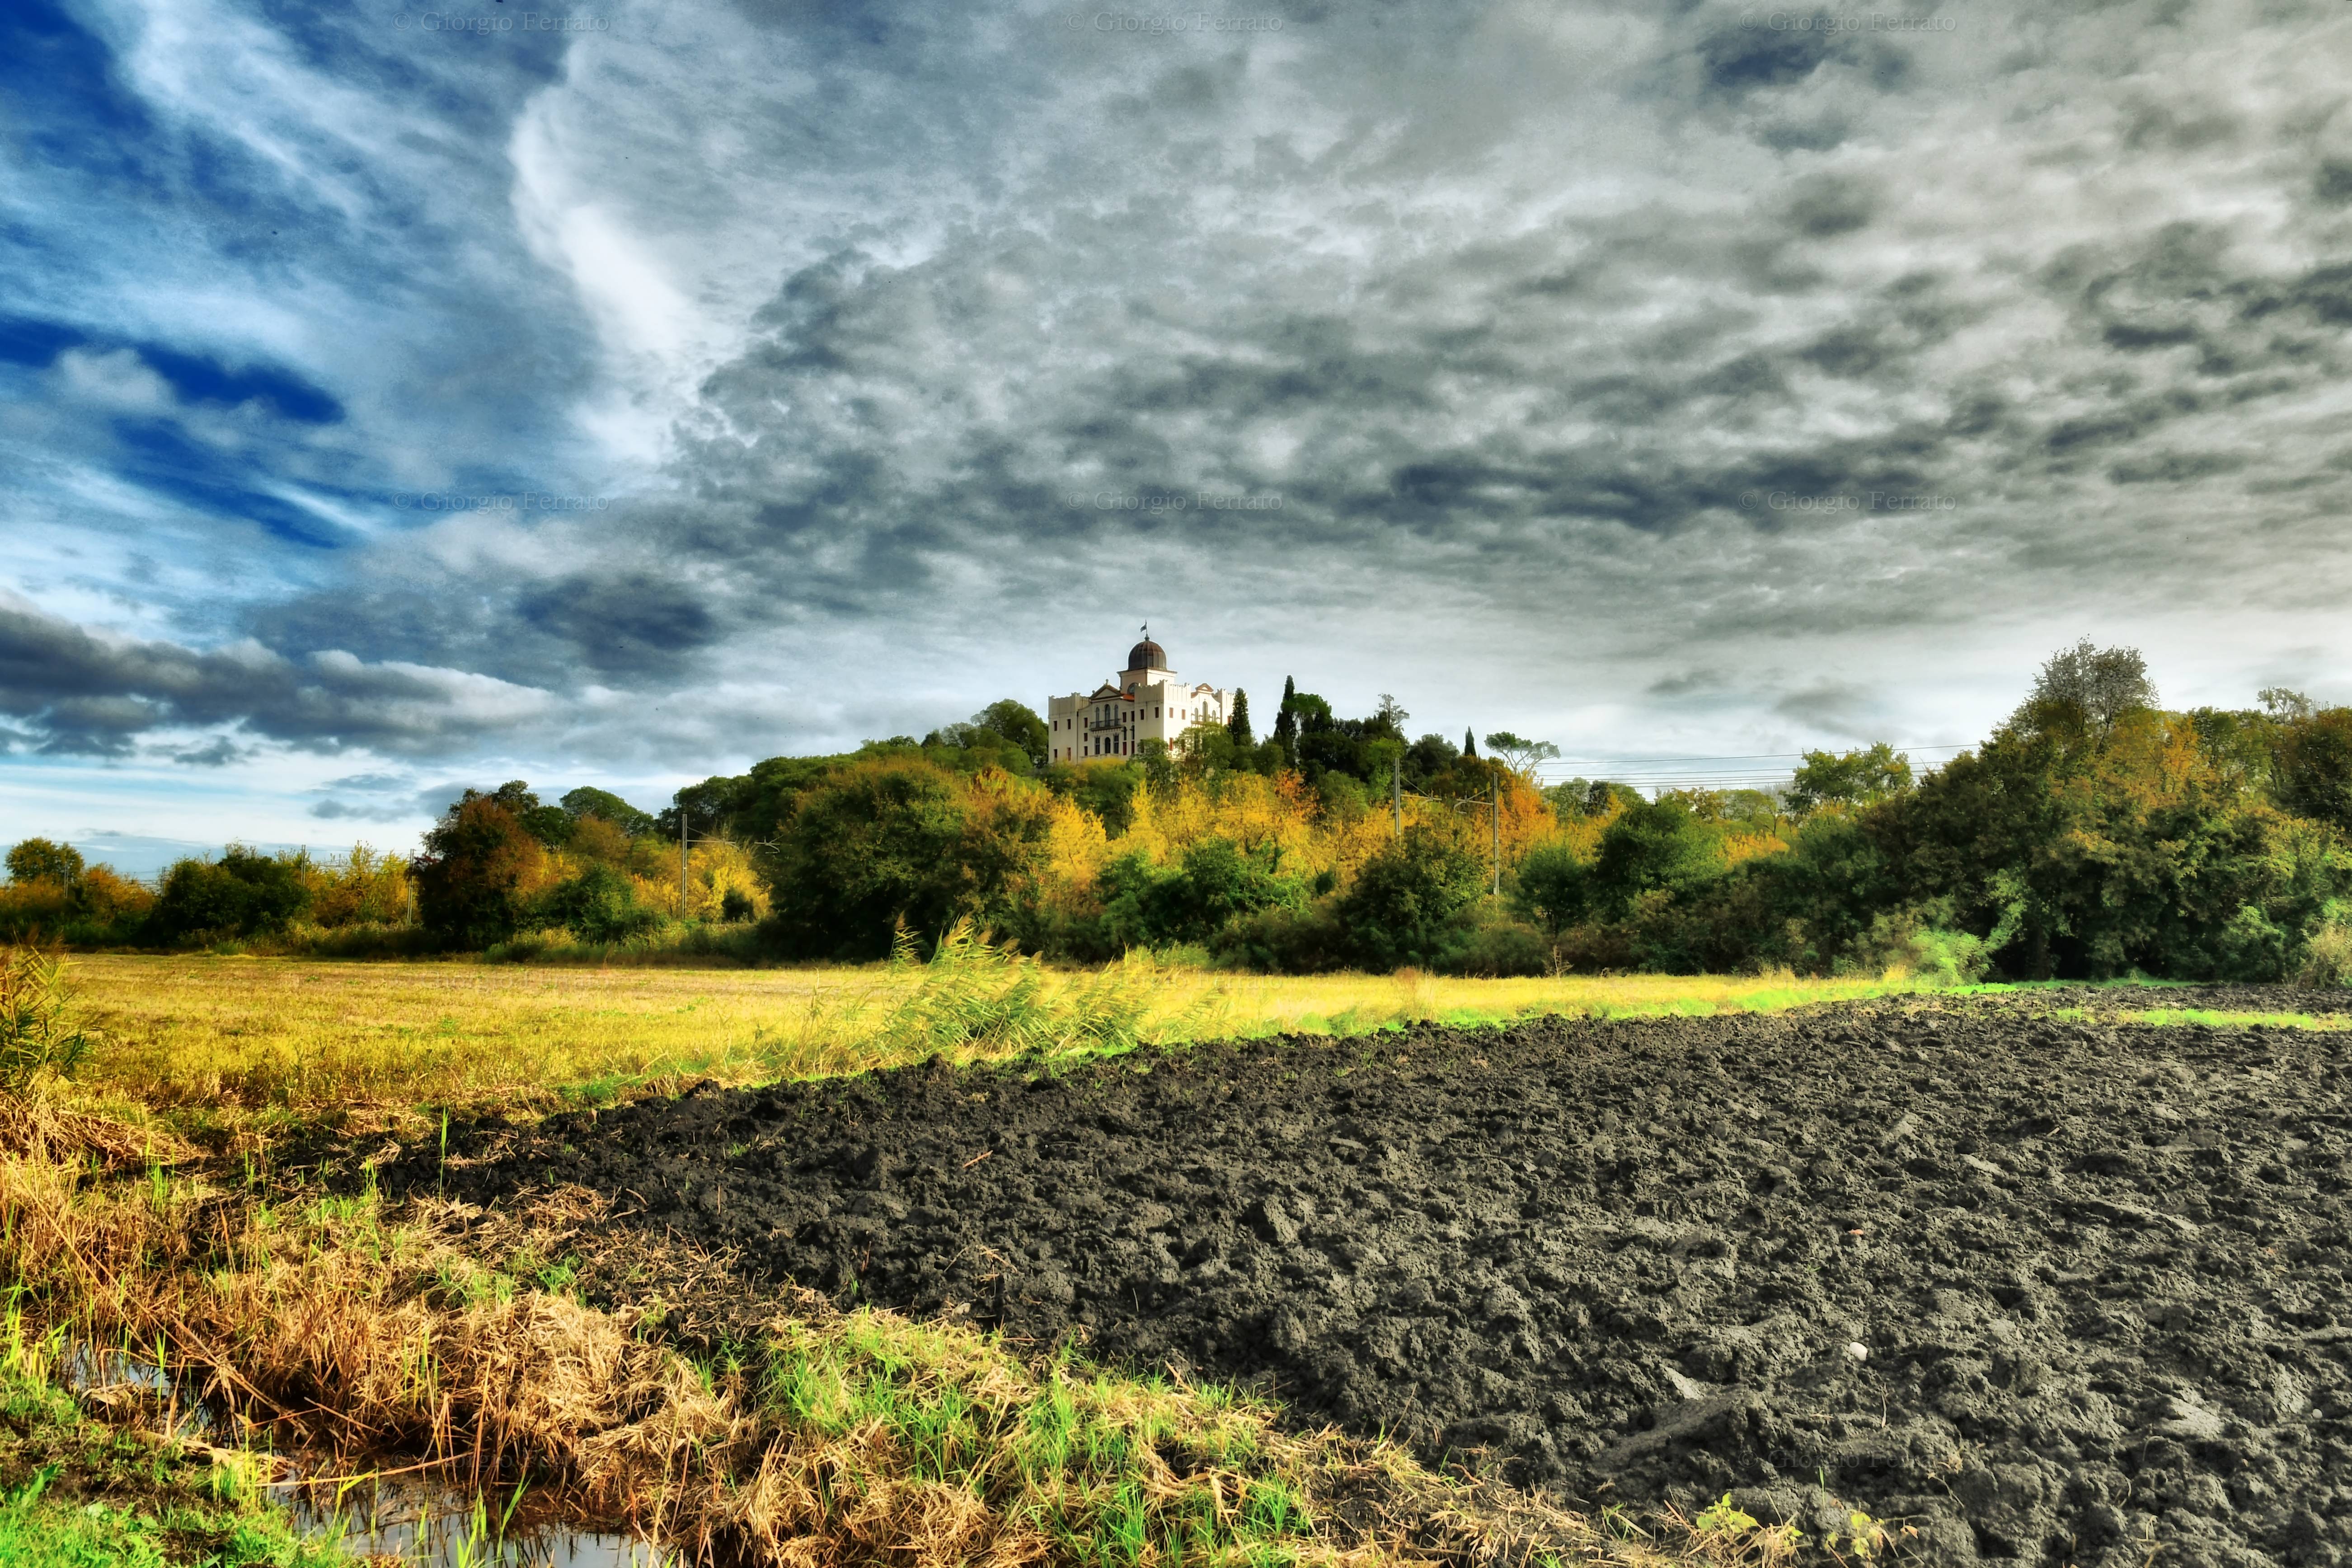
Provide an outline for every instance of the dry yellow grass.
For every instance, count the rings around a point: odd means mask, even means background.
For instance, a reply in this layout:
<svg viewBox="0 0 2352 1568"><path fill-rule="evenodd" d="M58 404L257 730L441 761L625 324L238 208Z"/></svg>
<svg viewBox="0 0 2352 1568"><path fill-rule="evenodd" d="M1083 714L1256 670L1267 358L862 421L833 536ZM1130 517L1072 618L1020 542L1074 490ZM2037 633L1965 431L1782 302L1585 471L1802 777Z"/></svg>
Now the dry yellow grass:
<svg viewBox="0 0 2352 1568"><path fill-rule="evenodd" d="M358 963L274 958L102 955L70 960L70 976L101 1042L79 1074L85 1087L114 1101L181 1111L216 1106L305 1113L329 1108L552 1104L563 1087L596 1095L700 1076L732 1083L862 1071L926 1053L926 1044L888 1031L894 1011L924 978L922 966L744 969L527 967L462 963ZM1901 989L1906 982L1748 977L1475 979L1415 976L1257 977L1158 967L1139 960L1103 975L1041 972L1045 998L1112 987L1139 1013L1136 1033L1154 1042L1298 1032L1358 1031L1402 1021L1496 1022L1541 1013L1622 1016L1769 1009Z"/></svg>

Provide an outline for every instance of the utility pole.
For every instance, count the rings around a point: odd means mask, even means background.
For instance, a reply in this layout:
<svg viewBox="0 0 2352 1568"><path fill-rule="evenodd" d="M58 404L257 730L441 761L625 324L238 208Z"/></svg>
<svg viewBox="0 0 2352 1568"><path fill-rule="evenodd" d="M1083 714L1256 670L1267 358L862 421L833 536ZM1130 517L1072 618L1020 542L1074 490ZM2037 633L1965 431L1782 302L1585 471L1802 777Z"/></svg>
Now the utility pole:
<svg viewBox="0 0 2352 1568"><path fill-rule="evenodd" d="M1492 794L1493 807L1493 856L1492 894L1499 897L1499 797L1502 774L1500 762L1490 762L1490 767L1494 768Z"/></svg>
<svg viewBox="0 0 2352 1568"><path fill-rule="evenodd" d="M688 822L690 814L682 801L679 808L680 826L678 898L677 917L682 923L687 916L688 876Z"/></svg>

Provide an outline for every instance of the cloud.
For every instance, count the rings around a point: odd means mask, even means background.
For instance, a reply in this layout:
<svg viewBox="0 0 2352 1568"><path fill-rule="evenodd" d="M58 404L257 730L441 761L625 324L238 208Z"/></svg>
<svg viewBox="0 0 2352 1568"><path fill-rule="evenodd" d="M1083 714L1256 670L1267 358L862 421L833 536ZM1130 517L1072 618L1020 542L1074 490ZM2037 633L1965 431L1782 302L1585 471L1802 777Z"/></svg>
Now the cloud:
<svg viewBox="0 0 2352 1568"><path fill-rule="evenodd" d="M488 732L547 716L555 704L550 694L470 673L409 664L366 664L346 652L329 650L295 662L251 642L212 651L96 634L20 602L0 601L0 710L42 737L41 750L103 755L127 753L136 738L152 732L234 724L253 736L332 750L364 746L393 751L435 751ZM223 738L180 759L215 765L247 755L244 749Z"/></svg>
<svg viewBox="0 0 2352 1568"><path fill-rule="evenodd" d="M1146 613L1214 658L1485 705L1549 703L1557 723L1708 725L1731 749L1899 718L1898 684L1970 671L1932 700L1984 715L2091 612L2221 670L2326 642L2351 578L2339 392L2352 368L2352 149L2321 8L1975 8L1941 31L1793 27L1730 8L1516 4L1301 13L1277 35L1113 37L1012 8L714 9L625 3L585 39L404 38L360 17L279 21L226 0L76 12L33 50L71 94L27 82L26 113L72 166L29 175L28 303L0 332L0 450L17 459L0 509L45 524L0 620L0 707L24 745L93 756L268 745L424 758L722 758L929 727L1024 681L1037 695ZM593 497L580 508L399 509L392 496ZM374 810L356 785L311 810Z"/></svg>

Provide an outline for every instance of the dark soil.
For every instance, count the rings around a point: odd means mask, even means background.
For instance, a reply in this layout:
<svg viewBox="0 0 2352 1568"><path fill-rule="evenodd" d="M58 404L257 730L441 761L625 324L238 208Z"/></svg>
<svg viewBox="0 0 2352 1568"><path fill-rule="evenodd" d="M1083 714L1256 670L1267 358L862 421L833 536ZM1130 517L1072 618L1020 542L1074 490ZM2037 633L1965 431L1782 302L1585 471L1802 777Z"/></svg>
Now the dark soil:
<svg viewBox="0 0 2352 1568"><path fill-rule="evenodd" d="M431 1151L391 1174L484 1202L549 1182L580 1182L618 1197L632 1218L835 1298L971 1319L1044 1342L1082 1333L1099 1354L1225 1378L1263 1378L1303 1416L1500 1456L1517 1478L1585 1504L1697 1506L1732 1490L1748 1511L1820 1531L1829 1494L1912 1527L1918 1554L2142 1568L2155 1544L2167 1563L2337 1564L2352 1548L2352 1304L2346 1296L2352 1036L2105 1021L2116 1005L2311 1010L2310 994L2236 988L2227 994L2116 993L1846 1007L1763 1018L1530 1025L1197 1048L1065 1072L922 1070L745 1093L709 1092L528 1129L454 1131L446 1178Z"/></svg>

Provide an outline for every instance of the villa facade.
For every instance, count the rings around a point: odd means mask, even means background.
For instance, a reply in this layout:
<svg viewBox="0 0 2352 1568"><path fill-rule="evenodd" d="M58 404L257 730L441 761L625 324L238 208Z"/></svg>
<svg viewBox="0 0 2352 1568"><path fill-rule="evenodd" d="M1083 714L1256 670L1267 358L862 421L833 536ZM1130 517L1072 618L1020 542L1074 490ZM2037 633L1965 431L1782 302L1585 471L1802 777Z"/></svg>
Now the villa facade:
<svg viewBox="0 0 2352 1568"><path fill-rule="evenodd" d="M1050 733L1050 761L1076 762L1132 757L1144 740L1159 739L1173 747L1187 729L1199 723L1227 723L1233 692L1203 684L1182 683L1169 666L1165 651L1147 635L1129 651L1126 669L1092 691L1048 698L1046 717Z"/></svg>

